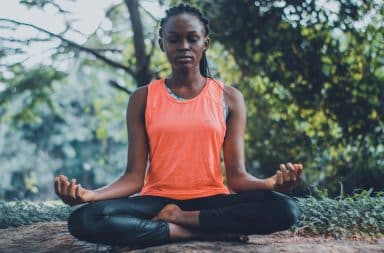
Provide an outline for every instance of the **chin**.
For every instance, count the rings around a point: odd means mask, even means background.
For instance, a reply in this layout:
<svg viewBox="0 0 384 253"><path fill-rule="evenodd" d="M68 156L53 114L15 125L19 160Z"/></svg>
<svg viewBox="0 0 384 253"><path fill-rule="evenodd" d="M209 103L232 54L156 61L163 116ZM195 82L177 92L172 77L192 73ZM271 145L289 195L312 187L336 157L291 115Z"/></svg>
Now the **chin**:
<svg viewBox="0 0 384 253"><path fill-rule="evenodd" d="M175 64L173 68L175 70L183 72L195 70L194 69L197 67L198 70L199 68L200 67L191 63L183 64L177 63L179 64Z"/></svg>

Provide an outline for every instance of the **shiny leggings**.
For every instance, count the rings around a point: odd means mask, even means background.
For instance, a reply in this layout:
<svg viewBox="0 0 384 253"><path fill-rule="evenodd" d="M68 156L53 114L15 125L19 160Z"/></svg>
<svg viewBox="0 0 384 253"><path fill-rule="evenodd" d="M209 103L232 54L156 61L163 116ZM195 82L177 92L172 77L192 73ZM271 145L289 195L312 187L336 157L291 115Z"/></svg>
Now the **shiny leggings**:
<svg viewBox="0 0 384 253"><path fill-rule="evenodd" d="M134 247L143 247L168 243L170 239L169 227L167 222L159 220L151 220L166 204L177 204L182 210L189 211L200 210L199 218L200 230L209 233L267 234L287 229L293 225L297 220L300 212L298 206L294 200L288 196L275 192L257 190L236 194L212 196L187 200L176 200L162 197L148 196L139 196L95 202L82 206L71 213L68 222L68 229L71 234L81 240L112 245L128 245Z"/></svg>

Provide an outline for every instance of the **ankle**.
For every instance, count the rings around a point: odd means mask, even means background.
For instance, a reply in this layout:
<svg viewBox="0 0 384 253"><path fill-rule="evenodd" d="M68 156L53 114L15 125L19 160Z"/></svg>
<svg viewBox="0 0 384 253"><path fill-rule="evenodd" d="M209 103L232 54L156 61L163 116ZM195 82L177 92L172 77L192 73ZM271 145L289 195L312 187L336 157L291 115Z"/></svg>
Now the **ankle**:
<svg viewBox="0 0 384 253"><path fill-rule="evenodd" d="M177 224L179 224L183 219L183 212L178 206L176 209L176 207L172 209L171 209L169 213L168 212L169 217L168 217L170 222Z"/></svg>

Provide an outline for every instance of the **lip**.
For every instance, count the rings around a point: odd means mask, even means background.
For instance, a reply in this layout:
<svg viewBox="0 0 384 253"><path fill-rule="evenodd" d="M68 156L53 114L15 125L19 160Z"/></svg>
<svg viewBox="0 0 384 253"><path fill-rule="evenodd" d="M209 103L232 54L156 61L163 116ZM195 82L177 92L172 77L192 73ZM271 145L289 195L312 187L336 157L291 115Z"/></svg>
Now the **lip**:
<svg viewBox="0 0 384 253"><path fill-rule="evenodd" d="M188 64L193 62L193 58L188 56L184 56L182 57L176 57L175 59L175 63L182 64Z"/></svg>
<svg viewBox="0 0 384 253"><path fill-rule="evenodd" d="M191 56L187 55L179 55L181 56L177 56L176 55L175 60L192 60L193 58Z"/></svg>

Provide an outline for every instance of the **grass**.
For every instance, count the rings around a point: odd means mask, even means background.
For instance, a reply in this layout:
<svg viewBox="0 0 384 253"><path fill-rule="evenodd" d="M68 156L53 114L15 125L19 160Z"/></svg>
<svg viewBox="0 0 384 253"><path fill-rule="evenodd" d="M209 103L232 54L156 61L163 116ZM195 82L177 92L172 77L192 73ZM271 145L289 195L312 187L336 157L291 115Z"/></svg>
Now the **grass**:
<svg viewBox="0 0 384 253"><path fill-rule="evenodd" d="M377 238L384 235L384 192L381 192L372 197L371 191L363 191L352 196L341 196L335 199L327 196L323 194L318 197L299 198L298 203L302 211L302 214L297 224L290 229L295 233L308 236L331 236L335 238L354 238L358 239ZM64 221L68 218L71 208L58 201L38 202L18 201L20 202L10 202L0 201L0 228L6 228L32 224L37 222L60 221Z"/></svg>

